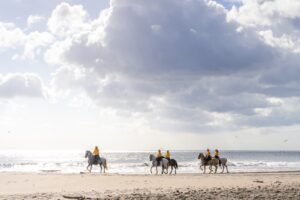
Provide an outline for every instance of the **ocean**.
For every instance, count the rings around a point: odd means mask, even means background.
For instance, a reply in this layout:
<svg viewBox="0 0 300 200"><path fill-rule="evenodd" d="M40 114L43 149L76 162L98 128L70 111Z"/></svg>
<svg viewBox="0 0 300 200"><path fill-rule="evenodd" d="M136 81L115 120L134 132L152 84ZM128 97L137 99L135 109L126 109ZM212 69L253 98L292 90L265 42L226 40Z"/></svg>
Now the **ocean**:
<svg viewBox="0 0 300 200"><path fill-rule="evenodd" d="M0 172L45 172L68 173L79 173L85 171L87 164L87 159L84 159L85 151L17 151L0 151ZM230 172L261 172L284 171L300 171L300 151L221 151L221 157L226 157L228 160L228 167ZM124 152L121 151L117 152L103 152L101 156L106 157L108 164L108 173L119 174L149 174L150 165L149 154L155 152ZM171 151L172 157L178 161L179 166L178 173L200 173L198 155L200 151ZM93 172L99 172L99 167L95 166L93 168Z"/></svg>

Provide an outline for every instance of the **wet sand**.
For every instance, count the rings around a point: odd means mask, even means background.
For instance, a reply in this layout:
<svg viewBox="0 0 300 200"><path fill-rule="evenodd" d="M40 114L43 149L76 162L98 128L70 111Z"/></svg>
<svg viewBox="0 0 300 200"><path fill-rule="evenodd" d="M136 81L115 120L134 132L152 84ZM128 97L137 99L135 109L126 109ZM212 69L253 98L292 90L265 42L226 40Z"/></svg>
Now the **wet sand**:
<svg viewBox="0 0 300 200"><path fill-rule="evenodd" d="M129 175L107 174L66 174L44 173L37 174L31 173L0 173L0 199L99 199L300 199L300 172L276 172L272 173L240 173L218 174L191 174L163 175Z"/></svg>

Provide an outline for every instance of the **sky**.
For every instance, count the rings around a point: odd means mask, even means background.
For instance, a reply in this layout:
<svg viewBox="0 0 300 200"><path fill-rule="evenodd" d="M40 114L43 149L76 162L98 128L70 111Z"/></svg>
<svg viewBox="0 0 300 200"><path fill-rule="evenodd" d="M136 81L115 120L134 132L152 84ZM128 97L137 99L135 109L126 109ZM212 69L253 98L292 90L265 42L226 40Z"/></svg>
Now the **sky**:
<svg viewBox="0 0 300 200"><path fill-rule="evenodd" d="M90 149L97 144L101 150L129 150L133 151L158 149L189 150L216 148L227 150L299 150L300 128L300 65L300 1L296 0L163 0L68 0L64 1L58 0L45 1L35 0L0 1L0 149L50 150L65 149Z"/></svg>

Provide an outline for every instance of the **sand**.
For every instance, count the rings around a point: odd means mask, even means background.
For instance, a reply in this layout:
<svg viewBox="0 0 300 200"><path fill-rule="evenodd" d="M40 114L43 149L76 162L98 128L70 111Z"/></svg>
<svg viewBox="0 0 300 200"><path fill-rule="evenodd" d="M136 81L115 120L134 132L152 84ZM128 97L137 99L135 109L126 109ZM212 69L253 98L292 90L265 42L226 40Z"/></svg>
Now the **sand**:
<svg viewBox="0 0 300 200"><path fill-rule="evenodd" d="M276 172L272 173L240 173L218 174L189 174L165 175L135 175L101 174L67 174L45 173L0 173L0 199L103 199L300 199L300 172Z"/></svg>

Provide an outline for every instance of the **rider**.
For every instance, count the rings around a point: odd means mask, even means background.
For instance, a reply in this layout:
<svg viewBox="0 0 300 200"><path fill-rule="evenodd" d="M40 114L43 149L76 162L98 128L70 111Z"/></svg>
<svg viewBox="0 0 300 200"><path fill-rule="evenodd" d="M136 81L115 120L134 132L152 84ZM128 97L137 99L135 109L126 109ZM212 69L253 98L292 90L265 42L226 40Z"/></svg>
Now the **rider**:
<svg viewBox="0 0 300 200"><path fill-rule="evenodd" d="M160 149L159 149L156 156L157 157L156 160L158 164L159 165L160 165L160 161L161 161L163 157Z"/></svg>
<svg viewBox="0 0 300 200"><path fill-rule="evenodd" d="M167 150L165 156L165 158L169 160L170 162L170 152L171 151Z"/></svg>
<svg viewBox="0 0 300 200"><path fill-rule="evenodd" d="M95 146L93 153L94 158L95 160L94 161L96 162L100 160L100 152L98 146Z"/></svg>
<svg viewBox="0 0 300 200"><path fill-rule="evenodd" d="M207 149L206 152L206 163L212 159L211 156L210 149Z"/></svg>
<svg viewBox="0 0 300 200"><path fill-rule="evenodd" d="M218 149L215 149L215 153L214 158L218 160L219 161L219 165L221 165L221 163L219 151Z"/></svg>

